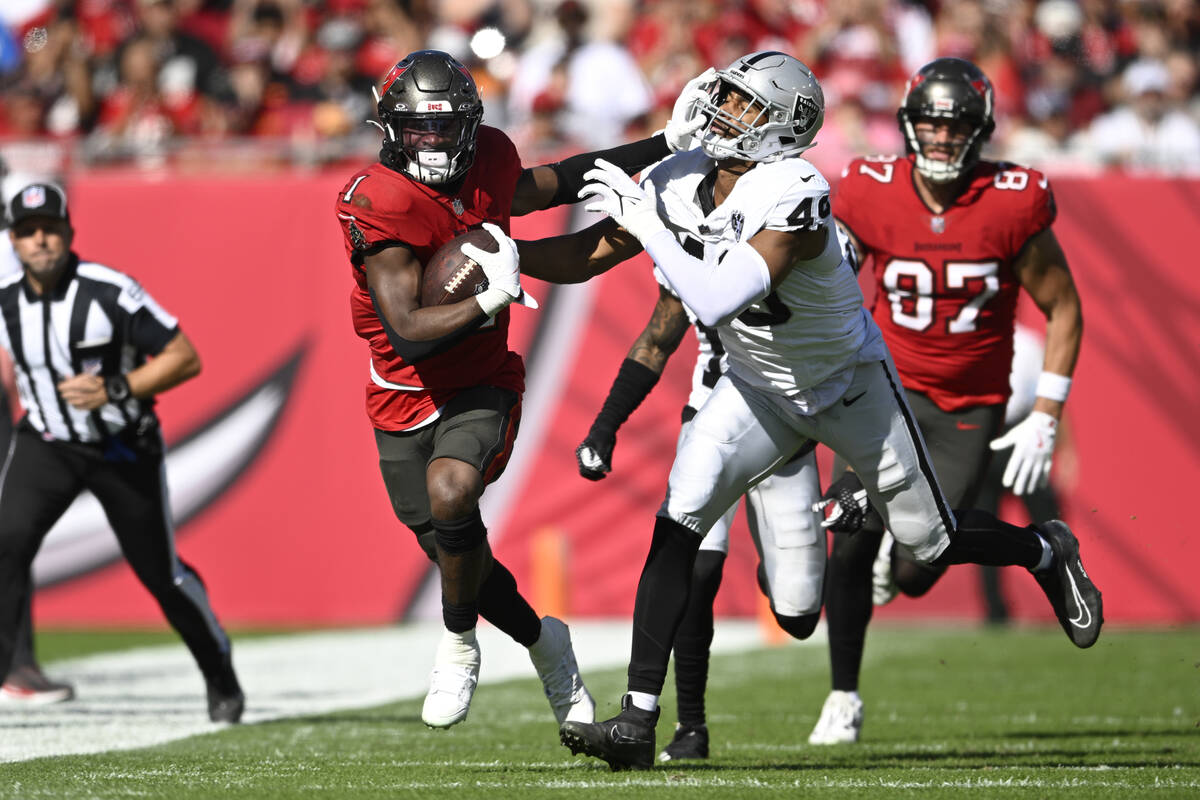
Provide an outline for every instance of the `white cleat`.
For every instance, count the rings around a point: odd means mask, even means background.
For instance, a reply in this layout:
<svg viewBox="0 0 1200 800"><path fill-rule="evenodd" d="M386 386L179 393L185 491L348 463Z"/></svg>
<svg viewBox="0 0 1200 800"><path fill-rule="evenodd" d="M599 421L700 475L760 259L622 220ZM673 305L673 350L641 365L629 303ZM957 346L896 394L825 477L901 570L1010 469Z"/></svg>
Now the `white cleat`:
<svg viewBox="0 0 1200 800"><path fill-rule="evenodd" d="M896 596L899 590L894 578L892 570L892 552L895 541L890 532L885 531L881 540L880 547L872 568L872 601L875 606L884 606L891 602Z"/></svg>
<svg viewBox="0 0 1200 800"><path fill-rule="evenodd" d="M595 711L594 702L580 676L567 625L557 618L548 616L541 619L541 633L538 640L529 649L531 660L544 687L545 694L560 725L566 721L594 723Z"/></svg>
<svg viewBox="0 0 1200 800"><path fill-rule="evenodd" d="M827 745L858 742L863 720L863 704L857 692L835 691L830 693L825 702L819 719L808 739L810 745Z"/></svg>
<svg viewBox="0 0 1200 800"><path fill-rule="evenodd" d="M447 728L465 719L478 681L480 665L480 649L473 630L460 634L445 631L437 649L434 666L430 678L430 687L422 708L422 719L428 727Z"/></svg>

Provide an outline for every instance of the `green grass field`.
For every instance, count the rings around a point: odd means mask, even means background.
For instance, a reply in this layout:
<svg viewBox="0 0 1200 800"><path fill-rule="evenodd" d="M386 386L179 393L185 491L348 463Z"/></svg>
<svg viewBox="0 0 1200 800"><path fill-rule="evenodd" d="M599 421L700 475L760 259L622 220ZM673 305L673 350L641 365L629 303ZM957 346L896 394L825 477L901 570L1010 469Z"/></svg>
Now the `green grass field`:
<svg viewBox="0 0 1200 800"><path fill-rule="evenodd" d="M1045 798L1200 797L1200 631L1108 630L1093 650L1077 651L1058 631L879 628L872 629L862 690L868 713L861 744L818 749L805 743L827 691L827 664L824 646L775 648L715 657L708 700L713 752L708 761L643 772L611 773L601 761L571 756L559 743L535 679L480 686L468 721L448 731L429 731L419 721L419 699L370 709L238 727L146 749L0 764L0 798L304 798L485 797L494 800L572 795L641 798L684 797L961 797ZM164 634L83 634L42 633L38 642L44 660L172 639ZM624 674L611 671L585 674L605 718L615 712ZM673 689L669 689L658 731L660 746L669 738L674 714ZM0 736L38 734L4 727L0 717Z"/></svg>

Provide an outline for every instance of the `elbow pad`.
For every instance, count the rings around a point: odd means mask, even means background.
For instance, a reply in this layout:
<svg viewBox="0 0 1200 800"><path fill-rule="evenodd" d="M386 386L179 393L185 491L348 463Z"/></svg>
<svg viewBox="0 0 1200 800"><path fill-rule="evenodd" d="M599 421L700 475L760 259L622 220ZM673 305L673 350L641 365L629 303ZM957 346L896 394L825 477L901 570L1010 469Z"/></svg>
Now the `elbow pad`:
<svg viewBox="0 0 1200 800"><path fill-rule="evenodd" d="M742 242L729 249L716 264L710 265L695 258L685 252L670 232L665 231L650 238L645 247L684 304L690 308L702 324L711 327L726 324L754 302L766 296L771 290L771 278L765 259L747 242Z"/></svg>

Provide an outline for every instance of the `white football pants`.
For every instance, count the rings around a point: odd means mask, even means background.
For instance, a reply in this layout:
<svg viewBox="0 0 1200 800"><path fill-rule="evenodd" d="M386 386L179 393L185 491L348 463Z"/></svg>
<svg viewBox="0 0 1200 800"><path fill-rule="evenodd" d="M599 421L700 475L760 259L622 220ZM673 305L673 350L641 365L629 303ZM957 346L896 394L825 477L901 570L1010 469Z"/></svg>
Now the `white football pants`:
<svg viewBox="0 0 1200 800"><path fill-rule="evenodd" d="M683 433L670 475L667 497L658 513L704 536L743 494L777 470L807 439L816 439L844 458L856 472L889 531L922 562L932 561L945 550L956 523L936 481L926 448L890 359L858 365L845 395L829 407L812 415L801 415L787 399L749 386L728 374L720 379L710 396Z"/></svg>

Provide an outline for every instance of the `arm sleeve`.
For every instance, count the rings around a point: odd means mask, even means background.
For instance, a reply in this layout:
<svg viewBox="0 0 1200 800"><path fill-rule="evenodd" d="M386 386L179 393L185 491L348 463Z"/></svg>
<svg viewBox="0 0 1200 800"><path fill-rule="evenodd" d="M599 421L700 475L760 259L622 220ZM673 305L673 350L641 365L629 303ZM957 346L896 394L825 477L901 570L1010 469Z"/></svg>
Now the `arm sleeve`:
<svg viewBox="0 0 1200 800"><path fill-rule="evenodd" d="M682 302L695 313L702 324L711 327L726 323L751 304L765 297L771 291L771 278L765 259L745 240L731 248L713 263L695 258L684 251L673 234L663 229L645 242L645 248Z"/></svg>
<svg viewBox="0 0 1200 800"><path fill-rule="evenodd" d="M558 177L558 188L548 207L579 202L578 193L585 183L582 175L593 167L597 158L601 158L612 163L631 175L671 155L663 134L659 134L652 137L606 150L580 154L549 165Z"/></svg>
<svg viewBox="0 0 1200 800"><path fill-rule="evenodd" d="M490 318L482 311L468 323L457 329L436 339L421 341L412 341L401 337L388 321L378 304L373 290L368 290L371 298L372 304L393 350L408 364L413 364L443 352L452 347L467 335L477 329Z"/></svg>

